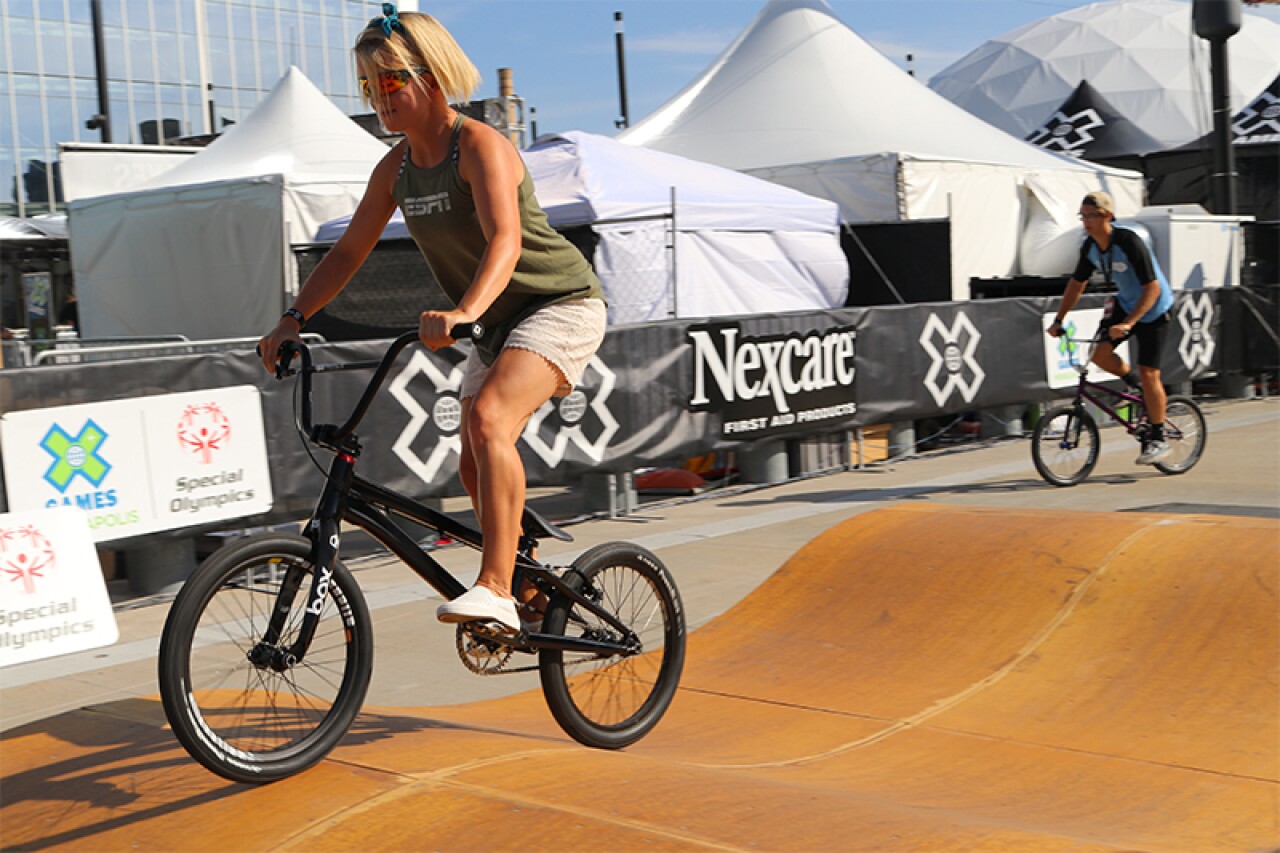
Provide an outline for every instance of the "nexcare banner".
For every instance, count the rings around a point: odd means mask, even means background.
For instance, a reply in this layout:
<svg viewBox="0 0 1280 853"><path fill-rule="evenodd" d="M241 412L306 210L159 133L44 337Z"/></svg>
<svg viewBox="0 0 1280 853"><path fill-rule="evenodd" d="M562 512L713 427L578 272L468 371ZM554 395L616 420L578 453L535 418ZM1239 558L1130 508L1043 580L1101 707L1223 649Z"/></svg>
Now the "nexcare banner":
<svg viewBox="0 0 1280 853"><path fill-rule="evenodd" d="M788 432L798 427L817 432L850 420L856 413L854 387L856 330L850 326L836 326L827 330L755 336L744 334L740 322L691 326L686 333L691 344L693 393L688 402L689 410L718 412L722 439L749 440Z"/></svg>

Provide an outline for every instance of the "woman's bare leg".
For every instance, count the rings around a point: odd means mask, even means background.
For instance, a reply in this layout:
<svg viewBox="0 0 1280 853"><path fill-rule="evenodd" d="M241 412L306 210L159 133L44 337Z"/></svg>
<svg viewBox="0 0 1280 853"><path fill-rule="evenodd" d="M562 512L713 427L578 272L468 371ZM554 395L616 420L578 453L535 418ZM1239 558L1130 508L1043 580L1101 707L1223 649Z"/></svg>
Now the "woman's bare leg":
<svg viewBox="0 0 1280 853"><path fill-rule="evenodd" d="M463 430L461 456L459 468L459 475L465 490L471 499L477 524L482 526L482 509L478 491L478 483L475 462L465 430ZM548 599L534 587L526 582L521 590L512 590L518 602L528 607L526 613L528 618L540 618ZM467 422L472 398L464 398L462 402L463 422ZM519 434L522 434L528 418L520 425ZM530 554L536 557L536 550Z"/></svg>
<svg viewBox="0 0 1280 853"><path fill-rule="evenodd" d="M540 355L526 350L511 348L503 351L491 367L479 392L463 406L463 450L459 474L472 499L485 541L478 583L505 597L511 597L511 584L526 492L525 471L516 444L530 416L550 398L563 380L556 368Z"/></svg>

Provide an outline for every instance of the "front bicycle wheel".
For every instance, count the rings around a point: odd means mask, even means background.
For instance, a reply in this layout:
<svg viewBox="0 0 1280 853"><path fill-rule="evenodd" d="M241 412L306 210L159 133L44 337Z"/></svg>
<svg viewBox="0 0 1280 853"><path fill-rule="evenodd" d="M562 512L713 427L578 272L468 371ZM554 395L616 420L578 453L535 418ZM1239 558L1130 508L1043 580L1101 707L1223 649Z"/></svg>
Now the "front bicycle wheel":
<svg viewBox="0 0 1280 853"><path fill-rule="evenodd" d="M1095 421L1087 411L1072 404L1064 404L1049 409L1038 421L1032 436L1032 458L1038 473L1050 484L1061 487L1072 486L1081 482L1091 473L1097 462L1100 446L1098 429Z"/></svg>
<svg viewBox="0 0 1280 853"><path fill-rule="evenodd" d="M1166 474L1175 475L1187 472L1197 463L1203 452L1207 439L1207 429L1205 419L1199 407L1191 399L1180 396L1170 396L1167 400L1164 435L1172 451L1166 457L1154 463L1154 467Z"/></svg>
<svg viewBox="0 0 1280 853"><path fill-rule="evenodd" d="M539 658L541 684L551 712L564 731L580 743L597 748L618 749L638 741L660 721L674 697L683 668L686 634L682 603L671 576L657 557L643 548L627 543L616 542L599 545L580 556L566 576L584 596L615 616L636 637L635 652L624 656L543 649ZM542 633L616 642L625 641L616 628L558 593L548 603Z"/></svg>
<svg viewBox="0 0 1280 853"><path fill-rule="evenodd" d="M298 773L321 760L348 730L363 701L372 674L372 629L366 602L347 569L336 561L315 634L304 657L294 662L282 653L293 644L301 627L314 572L307 539L267 533L224 548L205 561L181 589L168 615L160 643L158 673L164 710L175 735L191 756L214 773L240 783L268 783ZM300 573L301 584L289 607L279 641L268 648L262 641L287 574Z"/></svg>

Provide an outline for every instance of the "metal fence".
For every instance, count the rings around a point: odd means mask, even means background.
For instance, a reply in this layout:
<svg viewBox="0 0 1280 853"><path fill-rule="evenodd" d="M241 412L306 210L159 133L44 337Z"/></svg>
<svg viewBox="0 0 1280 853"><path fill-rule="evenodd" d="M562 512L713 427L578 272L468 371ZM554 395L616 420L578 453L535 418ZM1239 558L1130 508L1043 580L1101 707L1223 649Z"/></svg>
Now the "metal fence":
<svg viewBox="0 0 1280 853"><path fill-rule="evenodd" d="M669 213L639 217L599 220L590 226L597 238L591 254L587 256L602 284L609 303L609 321L611 325L668 320L678 316L676 218L673 198L673 207Z"/></svg>
<svg viewBox="0 0 1280 853"><path fill-rule="evenodd" d="M243 337L192 341L181 335L129 337L83 338L63 333L55 339L30 340L22 334L0 343L0 367L7 368L41 367L48 365L77 364L188 355L251 348L258 342L259 337ZM309 343L325 343L325 338L318 334L306 333L302 337Z"/></svg>

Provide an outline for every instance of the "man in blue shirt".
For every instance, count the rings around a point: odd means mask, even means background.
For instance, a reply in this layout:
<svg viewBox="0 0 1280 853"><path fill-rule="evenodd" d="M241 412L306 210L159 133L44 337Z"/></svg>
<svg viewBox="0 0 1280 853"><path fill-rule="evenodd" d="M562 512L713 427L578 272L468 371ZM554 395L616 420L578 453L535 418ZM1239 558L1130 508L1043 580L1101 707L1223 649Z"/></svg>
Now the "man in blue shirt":
<svg viewBox="0 0 1280 853"><path fill-rule="evenodd" d="M1167 396L1160 376L1160 358L1169 323L1169 310L1174 302L1171 288L1158 269L1142 239L1132 230L1114 225L1114 202L1108 193L1099 191L1087 194L1081 204L1080 215L1086 234L1077 266L1068 283L1054 322L1047 331L1050 336L1061 337L1064 317L1076 304L1093 272L1101 269L1108 284L1116 285L1117 291L1107 302L1099 333L1105 332L1106 340L1097 346L1092 360L1101 368L1124 379L1132 388L1141 388L1151 427L1143 442L1137 464L1152 464L1171 452L1163 434ZM1138 374L1115 353L1115 348L1131 337L1136 341Z"/></svg>

